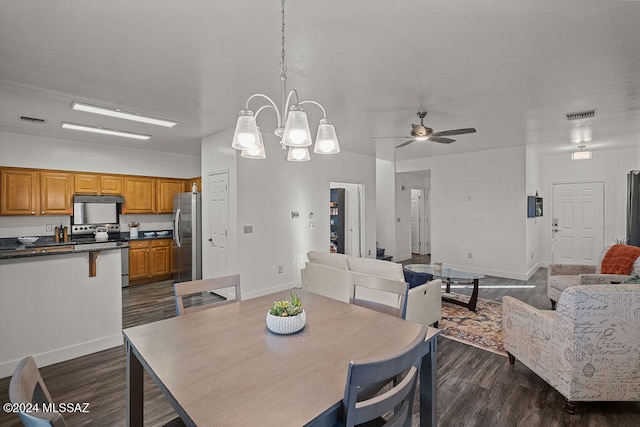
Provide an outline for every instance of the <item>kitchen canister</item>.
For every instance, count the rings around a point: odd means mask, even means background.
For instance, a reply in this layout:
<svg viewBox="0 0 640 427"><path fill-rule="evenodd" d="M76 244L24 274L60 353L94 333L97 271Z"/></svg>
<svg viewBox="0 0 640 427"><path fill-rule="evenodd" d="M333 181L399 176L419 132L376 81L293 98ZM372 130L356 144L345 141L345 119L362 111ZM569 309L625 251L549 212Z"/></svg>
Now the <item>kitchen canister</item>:
<svg viewBox="0 0 640 427"><path fill-rule="evenodd" d="M130 238L137 238L138 236L138 234L139 228L137 223L134 223L130 224Z"/></svg>

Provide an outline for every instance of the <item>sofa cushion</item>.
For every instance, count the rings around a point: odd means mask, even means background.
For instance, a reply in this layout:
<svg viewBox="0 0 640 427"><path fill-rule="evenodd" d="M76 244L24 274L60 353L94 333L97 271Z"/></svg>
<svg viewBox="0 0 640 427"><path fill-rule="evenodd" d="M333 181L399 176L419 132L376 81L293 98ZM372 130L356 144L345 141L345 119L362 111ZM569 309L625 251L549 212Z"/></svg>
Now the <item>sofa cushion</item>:
<svg viewBox="0 0 640 427"><path fill-rule="evenodd" d="M569 287L581 285L580 275L559 275L555 276L548 276L548 286L559 291L560 293Z"/></svg>
<svg viewBox="0 0 640 427"><path fill-rule="evenodd" d="M348 256L348 265L350 270L357 272L395 280L404 281L404 277L402 265L400 264L388 261L384 261L368 258L363 258Z"/></svg>
<svg viewBox="0 0 640 427"><path fill-rule="evenodd" d="M601 274L622 274L626 275L630 274L633 268L633 264L640 255L640 248L630 245L614 244L607 252L603 258L601 266Z"/></svg>
<svg viewBox="0 0 640 427"><path fill-rule="evenodd" d="M309 251L307 255L309 262L317 264L325 265L346 270L349 269L348 261L347 260L348 256L343 254L321 252L317 251Z"/></svg>
<svg viewBox="0 0 640 427"><path fill-rule="evenodd" d="M423 284L433 279L433 275L429 273L423 272L416 272L409 270L403 268L404 278L405 282L409 283L409 287L410 289Z"/></svg>

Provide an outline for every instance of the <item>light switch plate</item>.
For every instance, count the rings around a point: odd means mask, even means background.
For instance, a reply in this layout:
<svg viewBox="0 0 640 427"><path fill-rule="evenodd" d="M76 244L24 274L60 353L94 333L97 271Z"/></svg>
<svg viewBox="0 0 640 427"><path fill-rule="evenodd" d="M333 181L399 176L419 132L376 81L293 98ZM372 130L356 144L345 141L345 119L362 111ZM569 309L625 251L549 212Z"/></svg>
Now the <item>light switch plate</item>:
<svg viewBox="0 0 640 427"><path fill-rule="evenodd" d="M294 218L298 218L299 216L299 212L297 211L292 211L291 213L291 217Z"/></svg>
<svg viewBox="0 0 640 427"><path fill-rule="evenodd" d="M252 226L250 225L246 225L242 228L244 228L244 234L249 234L253 232Z"/></svg>

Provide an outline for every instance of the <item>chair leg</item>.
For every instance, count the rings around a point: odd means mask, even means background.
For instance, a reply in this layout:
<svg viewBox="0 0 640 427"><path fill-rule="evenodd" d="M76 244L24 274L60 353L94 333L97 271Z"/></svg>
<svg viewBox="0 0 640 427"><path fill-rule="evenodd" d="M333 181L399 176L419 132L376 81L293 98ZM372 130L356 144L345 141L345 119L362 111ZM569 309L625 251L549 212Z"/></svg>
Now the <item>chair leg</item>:
<svg viewBox="0 0 640 427"><path fill-rule="evenodd" d="M515 356L508 352L507 353L509 361L510 364L513 365L515 364L515 360L516 360Z"/></svg>
<svg viewBox="0 0 640 427"><path fill-rule="evenodd" d="M556 309L556 301L552 300L550 300L551 304L551 309L554 310Z"/></svg>
<svg viewBox="0 0 640 427"><path fill-rule="evenodd" d="M564 399L566 400L565 408L566 412L572 415L576 413L578 406L578 402L568 400Z"/></svg>

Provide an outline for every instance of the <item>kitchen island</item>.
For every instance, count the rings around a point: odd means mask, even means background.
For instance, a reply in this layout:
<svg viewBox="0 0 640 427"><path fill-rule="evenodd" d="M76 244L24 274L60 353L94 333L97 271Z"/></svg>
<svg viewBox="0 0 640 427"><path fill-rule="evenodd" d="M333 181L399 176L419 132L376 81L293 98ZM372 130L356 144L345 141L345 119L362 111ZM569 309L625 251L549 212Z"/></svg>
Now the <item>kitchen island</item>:
<svg viewBox="0 0 640 427"><path fill-rule="evenodd" d="M34 356L39 366L45 366L123 344L122 326L121 249L128 247L128 242L106 242L100 243L23 247L0 251L0 308L2 315L0 326L0 377L10 376L20 359L28 355Z"/></svg>

